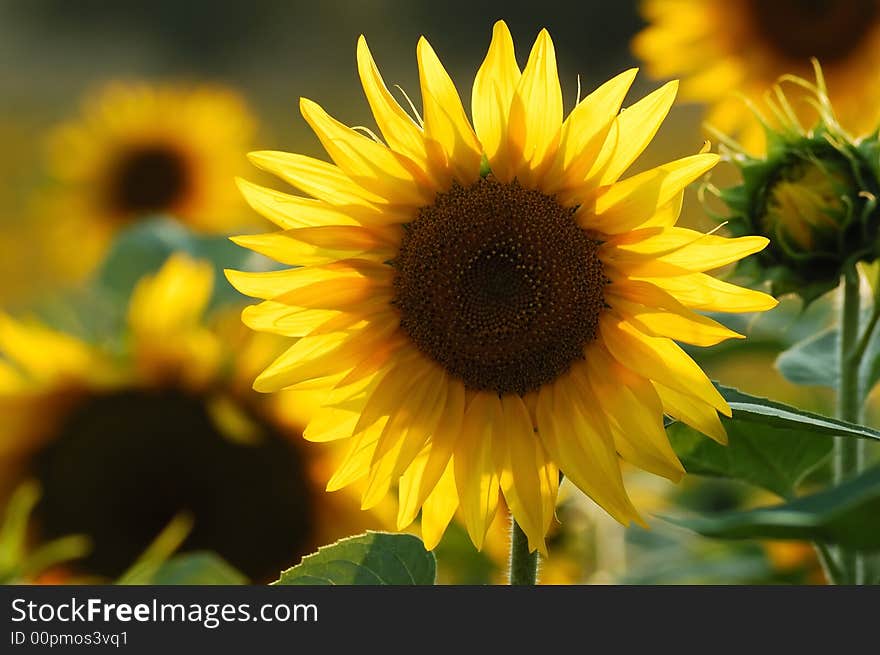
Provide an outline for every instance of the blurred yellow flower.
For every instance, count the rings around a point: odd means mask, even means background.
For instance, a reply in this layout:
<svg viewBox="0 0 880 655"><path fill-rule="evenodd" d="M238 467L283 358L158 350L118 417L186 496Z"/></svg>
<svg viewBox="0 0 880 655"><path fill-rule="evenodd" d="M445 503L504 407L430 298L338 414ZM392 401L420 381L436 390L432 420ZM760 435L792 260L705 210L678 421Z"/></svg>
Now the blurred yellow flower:
<svg viewBox="0 0 880 655"><path fill-rule="evenodd" d="M144 83L112 83L86 99L80 115L55 128L48 137L48 168L61 187L35 210L46 215L47 226L57 241L58 256L67 256L73 271L86 271L116 231L142 217L158 214L172 215L197 232L226 233L253 223L242 210L243 205L232 181L241 168L244 154L251 148L256 122L241 96L229 89L212 86L148 85Z"/></svg>
<svg viewBox="0 0 880 655"><path fill-rule="evenodd" d="M642 0L642 13L650 24L633 42L634 53L646 62L648 71L657 78L682 76L682 99L711 103L708 123L726 133L737 133L744 148L757 154L764 148L762 129L738 93L757 104L781 75L792 74L807 78L812 75L811 56L818 59L826 75L830 97L843 126L851 132L861 134L874 130L880 119L880 3L875 0L856 0L844 2L789 0ZM806 128L818 119L818 115L805 99L793 98L793 105Z"/></svg>
<svg viewBox="0 0 880 655"><path fill-rule="evenodd" d="M805 575L807 584L829 584L820 563L814 546L810 542L787 541L766 541L762 543L770 563L776 572L783 574L801 573Z"/></svg>
<svg viewBox="0 0 880 655"><path fill-rule="evenodd" d="M284 231L235 239L238 243L298 268L264 273L227 272L229 279L242 293L265 301L244 311L243 321L255 330L301 338L256 379L255 389L323 388L325 401L303 435L314 441L349 440L349 455L327 485L332 490L366 479L362 507L371 508L399 482L398 529L406 528L422 511L422 536L433 549L458 507L474 545L481 547L502 495L535 549L546 550L545 536L553 517L560 470L621 523L640 520L624 489L619 457L674 480L684 472L663 431L664 411L723 442L725 434L716 412L731 412L709 379L672 339L705 346L739 335L692 310L760 311L776 304L769 296L718 281L704 273L764 248L765 238L728 239L675 227L685 186L716 164L717 155L697 154L618 181L656 133L674 99L676 84L668 84L617 114L636 72L624 72L580 101L565 121L553 43L545 30L540 33L521 72L507 25L498 22L487 56L474 81L472 129L452 80L424 37L417 48L424 116L409 117L388 91L362 37L358 45L358 69L370 107L388 145L334 120L313 101L302 99L301 111L336 164L282 152L253 152L252 161L313 197L294 196L242 182L249 203Z"/></svg>
<svg viewBox="0 0 880 655"><path fill-rule="evenodd" d="M330 450L301 449L301 430L310 409L309 393L260 396L249 388L254 374L280 352L276 337L249 333L234 314L221 312L215 321L203 318L214 280L210 264L175 254L156 274L141 280L132 297L126 334L121 343L94 345L36 322L0 317L0 505L23 480L37 479L44 493L33 514L39 543L72 533L87 535L95 546L90 555L74 567L76 573L114 577L127 568L173 516L184 510L193 516L194 528L183 548L214 550L257 581L267 581L320 545L364 529L385 527L375 516L362 513L356 497L324 494L321 483L339 458Z"/></svg>

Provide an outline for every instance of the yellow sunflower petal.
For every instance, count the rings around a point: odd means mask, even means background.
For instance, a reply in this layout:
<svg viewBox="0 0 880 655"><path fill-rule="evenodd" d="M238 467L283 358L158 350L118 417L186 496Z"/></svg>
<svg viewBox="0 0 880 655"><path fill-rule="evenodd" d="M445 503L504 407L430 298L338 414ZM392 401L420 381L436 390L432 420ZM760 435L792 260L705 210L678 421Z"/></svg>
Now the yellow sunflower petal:
<svg viewBox="0 0 880 655"><path fill-rule="evenodd" d="M393 358L399 356L401 351L407 346L408 340L398 332L390 336L384 343L379 345L374 351L367 353L366 357L348 372L340 381L340 386L345 386L379 375L379 371L383 370Z"/></svg>
<svg viewBox="0 0 880 655"><path fill-rule="evenodd" d="M553 193L581 185L596 162L598 156L619 111L622 103L637 73L637 69L633 68L622 73L602 85L578 103L563 123L559 145L553 164L541 186L548 193Z"/></svg>
<svg viewBox="0 0 880 655"><path fill-rule="evenodd" d="M358 38L357 55L359 76L366 96L379 129L391 148L405 155L418 164L425 173L430 170L423 132L410 116L403 110L387 88L377 67L363 35Z"/></svg>
<svg viewBox="0 0 880 655"><path fill-rule="evenodd" d="M629 167L642 152L655 135L672 105L678 88L678 81L672 81L622 111L617 120L618 127L617 138L610 147L613 147L613 152L602 170L598 180L599 187L615 182Z"/></svg>
<svg viewBox="0 0 880 655"><path fill-rule="evenodd" d="M358 223L352 215L358 208L340 209L316 199L290 195L237 178L236 182L247 203L256 211L283 229L287 229L329 225L357 225ZM378 213L373 209L366 209L367 215Z"/></svg>
<svg viewBox="0 0 880 655"><path fill-rule="evenodd" d="M168 258L159 271L140 280L133 291L129 305L128 320L131 331L143 337L150 335L160 338L177 336L183 330L194 329L198 325L212 295L214 282L214 270L209 261L198 261L182 254L175 254Z"/></svg>
<svg viewBox="0 0 880 655"><path fill-rule="evenodd" d="M710 234L705 234L685 228L673 227L669 228L650 228L622 235L622 242L611 240L603 244L603 260L625 269L633 276L663 275L662 271L673 271L677 268L694 272L701 272L721 267L764 249L769 242L765 237L751 236L728 238ZM646 238L640 238L640 233L644 233Z"/></svg>
<svg viewBox="0 0 880 655"><path fill-rule="evenodd" d="M659 396L650 381L623 368L597 347L589 350L587 354L588 382L587 392L592 391L598 404L605 409L615 445L622 458L643 469L677 482L686 472L671 446L663 425L663 409Z"/></svg>
<svg viewBox="0 0 880 655"><path fill-rule="evenodd" d="M473 543L480 550L497 508L499 491L499 480L493 456L493 429L500 418L500 402L497 395L489 393L476 393L465 412L462 428L462 432L455 449L454 459L455 481L465 525Z"/></svg>
<svg viewBox="0 0 880 655"><path fill-rule="evenodd" d="M456 88L442 64L426 39L422 36L417 47L419 75L423 104L425 136L429 147L429 155L434 161L435 169L449 171L454 179L465 186L479 178L482 155L482 148L469 123Z"/></svg>
<svg viewBox="0 0 880 655"><path fill-rule="evenodd" d="M292 306L316 309L339 310L363 316L376 313L368 310L374 307L376 302L386 301L385 307L386 313L390 315L387 302L390 302L391 295L387 287L368 278L353 276L339 276L332 279L320 281L287 292L274 299Z"/></svg>
<svg viewBox="0 0 880 655"><path fill-rule="evenodd" d="M507 149L507 127L511 104L521 75L516 59L512 38L504 21L499 21L494 24L492 40L486 57L475 77L472 94L472 112L475 130L494 175L502 181L510 181L514 175Z"/></svg>
<svg viewBox="0 0 880 655"><path fill-rule="evenodd" d="M711 346L731 338L741 339L746 337L727 328L716 321L691 311L676 301L673 297L654 286L646 283L630 282L626 285L618 284L613 285L606 291L606 302L630 322L644 332L653 336L669 337L678 341L700 346Z"/></svg>
<svg viewBox="0 0 880 655"><path fill-rule="evenodd" d="M530 550L538 550L546 555L544 503L541 480L547 477L547 468L555 468L549 460L542 443L535 433L528 410L518 395L508 393L501 401L503 439L496 440L492 447L501 450L499 478L503 494L514 517L528 538Z"/></svg>
<svg viewBox="0 0 880 655"><path fill-rule="evenodd" d="M379 208L385 204L385 198L368 191L349 178L339 167L317 159L298 154L275 151L260 151L249 153L248 158L258 167L276 175L293 186L317 198L335 206L357 206L375 210L375 216L381 216Z"/></svg>
<svg viewBox="0 0 880 655"><path fill-rule="evenodd" d="M331 408L320 408L310 416L308 424L303 432L303 436L306 440L318 443L334 441L351 437L359 415L353 411L330 407Z"/></svg>
<svg viewBox="0 0 880 655"><path fill-rule="evenodd" d="M329 375L337 371L352 368L363 358L363 354L380 345L396 328L395 323L376 323L353 334L335 333L304 337L291 347L260 374L253 384L256 391L272 391Z"/></svg>
<svg viewBox="0 0 880 655"><path fill-rule="evenodd" d="M702 273L695 273L672 277L648 278L643 279L662 288L686 306L703 311L745 312L757 312L769 310L777 305L778 301L768 294L731 284Z"/></svg>
<svg viewBox="0 0 880 655"><path fill-rule="evenodd" d="M630 370L648 377L683 393L695 396L728 416L732 415L731 410L720 394L696 363L670 339L650 336L643 334L618 317L612 312L607 312L600 320L600 330L602 339L613 357Z"/></svg>
<svg viewBox="0 0 880 655"><path fill-rule="evenodd" d="M393 474L399 474L406 469L426 444L440 421L445 407L447 390L446 375L439 367L429 366L426 374L410 385L407 394L407 402L399 407L391 417L377 444L372 463L374 467L378 465L380 459L393 450L398 442L403 443L390 469Z"/></svg>
<svg viewBox="0 0 880 655"><path fill-rule="evenodd" d="M326 490L330 492L339 490L361 479L369 473L373 450L384 427L385 418L366 430L354 436L342 461L326 485Z"/></svg>
<svg viewBox="0 0 880 655"><path fill-rule="evenodd" d="M662 401L665 413L674 418L681 421L722 444L727 444L727 435L716 411L705 403L691 395L670 388L656 381L651 381Z"/></svg>
<svg viewBox="0 0 880 655"><path fill-rule="evenodd" d="M272 333L285 336L296 337L304 336L333 316L338 315L337 311L318 309L304 309L269 300L259 304L246 307L242 312L242 322L255 331Z"/></svg>
<svg viewBox="0 0 880 655"><path fill-rule="evenodd" d="M401 477L399 493L398 529L403 529L414 520L420 508L434 489L440 482L441 477L448 468L461 430L465 407L465 386L458 380L448 379L446 404L439 423L434 431L430 444L418 460L413 463Z"/></svg>
<svg viewBox="0 0 880 655"><path fill-rule="evenodd" d="M330 157L351 180L393 205L420 206L431 200L430 185L423 172L410 160L368 137L332 118L319 105L303 97L300 102L301 113L318 137Z"/></svg>
<svg viewBox="0 0 880 655"><path fill-rule="evenodd" d="M637 229L655 215L660 208L676 198L685 187L711 169L720 160L718 155L706 153L692 156L659 166L612 185L609 189L597 197L595 207L581 207L575 217L582 226L608 234L618 234Z"/></svg>
<svg viewBox="0 0 880 655"><path fill-rule="evenodd" d="M450 461L440 479L424 503L422 509L421 530L426 549L431 550L435 549L440 541L459 504L455 479L453 462Z"/></svg>
<svg viewBox="0 0 880 655"><path fill-rule="evenodd" d="M671 227L675 225L681 213L685 191L683 190L677 194L668 202L657 209L654 215L641 224L641 228L664 228Z"/></svg>
<svg viewBox="0 0 880 655"><path fill-rule="evenodd" d="M519 82L511 105L508 125L509 155L521 162L512 161L517 177L527 183L534 183L540 176L540 172L556 152L559 142L563 113L562 94L559 82L554 46L548 32L544 29L539 33Z"/></svg>
<svg viewBox="0 0 880 655"><path fill-rule="evenodd" d="M376 234L361 227L329 225L309 228L299 228L278 232L231 237L232 241L238 245L253 250L284 264L304 266L327 264L335 261L357 257L382 262L392 259L396 252L393 245L378 238Z"/></svg>
<svg viewBox="0 0 880 655"><path fill-rule="evenodd" d="M58 377L70 376L76 378L86 375L94 363L95 357L87 344L72 336L45 327L35 323L24 323L0 312L0 355L13 363L31 378L37 381L50 381Z"/></svg>
<svg viewBox="0 0 880 655"><path fill-rule="evenodd" d="M421 377L428 374L430 369L416 358L398 357L392 366L388 368L371 392L368 398L361 409L361 414L354 432L359 432L374 424L382 418L393 415L401 405L406 402L406 390ZM408 372L407 367L413 368Z"/></svg>
<svg viewBox="0 0 880 655"><path fill-rule="evenodd" d="M607 424L602 414L582 395L573 395L567 383L558 381L553 384L544 386L540 391L537 405L538 433L547 451L565 475L580 489L622 524L626 525L639 517L631 502L624 486L619 462Z"/></svg>
<svg viewBox="0 0 880 655"><path fill-rule="evenodd" d="M324 302L322 308L331 309L346 309L344 298L349 298L353 301L365 299L359 293L375 283L377 290L389 288L384 284L390 280L391 271L385 266L361 260L342 260L326 265L262 272L237 271L229 269L224 271L227 278L234 288L246 295L266 300L277 299L291 305L310 306L309 290L318 284L334 281L338 283L340 300L328 299ZM339 302L339 306L331 306L331 302ZM297 294L302 293L301 299Z"/></svg>

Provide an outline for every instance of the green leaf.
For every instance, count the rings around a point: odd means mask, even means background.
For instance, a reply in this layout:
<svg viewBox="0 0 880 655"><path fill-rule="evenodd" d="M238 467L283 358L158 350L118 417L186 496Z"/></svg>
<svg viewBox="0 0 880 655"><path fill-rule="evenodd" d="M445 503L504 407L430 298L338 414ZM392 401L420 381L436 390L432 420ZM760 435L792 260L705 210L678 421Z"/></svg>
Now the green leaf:
<svg viewBox="0 0 880 655"><path fill-rule="evenodd" d="M786 379L795 384L813 386L821 386L837 389L839 375L838 336L840 331L836 328L830 328L799 342L779 355L776 361L776 367Z"/></svg>
<svg viewBox="0 0 880 655"><path fill-rule="evenodd" d="M265 270L269 265L267 259L237 246L224 236L206 236L194 234L183 225L172 218L159 216L154 218L138 222L118 235L98 271L95 281L99 289L124 299L129 298L136 284L143 276L157 271L172 253L179 252L187 253L193 257L210 261L215 267L215 282L212 306L242 298L225 280L223 268L238 268L246 270Z"/></svg>
<svg viewBox="0 0 880 655"><path fill-rule="evenodd" d="M140 584L163 585L243 585L248 583L247 578L241 573L216 554L209 552L194 552L176 556L165 562L146 580Z"/></svg>
<svg viewBox="0 0 880 655"><path fill-rule="evenodd" d="M837 327L830 327L797 343L779 355L775 365L786 379L796 384L827 387L833 389L837 389L839 374L839 331ZM869 341L859 366L859 378L860 392L864 397L880 379L880 331L875 329ZM870 319L870 310L862 313L861 330L867 329Z"/></svg>
<svg viewBox="0 0 880 655"><path fill-rule="evenodd" d="M827 417L764 398L750 395L729 387L716 385L732 409L732 418L721 417L730 440L727 446L720 445L681 423L673 422L667 426L667 433L674 449L689 473L737 480L763 488L783 497L792 497L803 479L825 461L833 447L833 438L862 438L880 440L880 434L877 430Z"/></svg>
<svg viewBox="0 0 880 655"><path fill-rule="evenodd" d="M99 269L97 277L103 288L117 293L122 297L128 297L138 280L144 275L158 269L171 253L178 252L190 252L192 248L192 236L184 226L168 218L158 217L137 222L117 235Z"/></svg>
<svg viewBox="0 0 880 655"><path fill-rule="evenodd" d="M774 428L732 420L725 424L729 439L728 446L719 444L684 424L676 423L667 427L667 433L674 448L688 473L739 480L768 490L782 497L790 497L803 479L827 458L832 448L832 441L830 437L786 429Z"/></svg>
<svg viewBox="0 0 880 655"><path fill-rule="evenodd" d="M301 563L283 572L276 584L285 585L434 585L436 574L436 562L433 554L425 549L422 541L413 535L375 532L368 533L343 539L331 545L321 547L316 553L304 557Z"/></svg>
<svg viewBox="0 0 880 655"><path fill-rule="evenodd" d="M779 402L747 394L736 389L719 385L715 385L733 410L733 417L725 420L760 424L778 428L805 431L819 435L851 437L880 440L880 431L867 427L813 413Z"/></svg>
<svg viewBox="0 0 880 655"><path fill-rule="evenodd" d="M880 513L880 466L837 486L778 505L751 510L688 518L663 517L669 521L709 537L728 539L742 539L747 538L805 540L822 542L858 550L880 550L880 529L877 524L877 517Z"/></svg>

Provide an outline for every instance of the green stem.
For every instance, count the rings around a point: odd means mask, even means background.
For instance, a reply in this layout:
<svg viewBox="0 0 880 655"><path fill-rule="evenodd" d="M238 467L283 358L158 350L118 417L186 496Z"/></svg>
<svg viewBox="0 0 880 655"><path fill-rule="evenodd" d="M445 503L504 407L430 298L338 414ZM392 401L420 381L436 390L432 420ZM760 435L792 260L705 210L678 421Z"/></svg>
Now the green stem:
<svg viewBox="0 0 880 655"><path fill-rule="evenodd" d="M509 579L510 585L535 585L537 580L537 573L538 555L537 551L530 552L527 537L511 514L511 538L509 567L510 567Z"/></svg>
<svg viewBox="0 0 880 655"><path fill-rule="evenodd" d="M871 340L875 329L880 319L880 303L875 302L869 321L860 338L854 350L851 354L851 359L855 360L855 365L858 370L862 356L864 355Z"/></svg>
<svg viewBox="0 0 880 655"><path fill-rule="evenodd" d="M841 570L839 562L837 561L835 552L833 548L822 542L814 542L814 547L826 578L830 584L841 584L843 574Z"/></svg>
<svg viewBox="0 0 880 655"><path fill-rule="evenodd" d="M837 418L854 423L859 422L863 400L859 387L858 372L863 349L859 339L859 325L860 303L859 278L855 268L850 268L844 275L844 298L841 312L839 362L840 366L837 399ZM864 441L860 439L847 439L838 437L835 442L833 454L833 480L836 485L858 474L864 469L865 459ZM855 552L840 548L837 553L841 576L833 582L845 584L865 584L865 562L863 556Z"/></svg>

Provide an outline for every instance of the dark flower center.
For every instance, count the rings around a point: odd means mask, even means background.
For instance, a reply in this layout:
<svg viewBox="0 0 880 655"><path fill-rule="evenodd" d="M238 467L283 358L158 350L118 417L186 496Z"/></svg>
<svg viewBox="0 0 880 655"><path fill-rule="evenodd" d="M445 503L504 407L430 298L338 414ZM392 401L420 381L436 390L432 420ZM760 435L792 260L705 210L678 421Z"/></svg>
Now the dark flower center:
<svg viewBox="0 0 880 655"><path fill-rule="evenodd" d="M125 571L175 515L188 511L194 520L193 529L180 550L213 550L256 581L268 581L313 547L312 496L300 454L292 442L262 422L259 444L235 443L221 433L209 415L204 399L173 391L126 391L92 398L70 413L55 437L34 459L32 470L43 486L43 496L34 514L42 538L48 539L75 533L88 535L94 544L90 556L76 563L88 573L114 577Z"/></svg>
<svg viewBox="0 0 880 655"><path fill-rule="evenodd" d="M191 182L185 159L183 155L164 145L154 145L135 149L123 155L112 167L108 191L110 207L124 215L172 210L187 191Z"/></svg>
<svg viewBox="0 0 880 655"><path fill-rule="evenodd" d="M604 307L604 287L607 281L597 252L599 244L573 221L574 209L561 206L554 198L514 183L502 184L490 177L467 187L455 186L448 192L439 194L433 204L420 210L416 219L408 225L395 262L395 303L400 313L401 326L420 350L474 390L524 394L556 379L583 355L584 347L595 338L600 314Z"/></svg>
<svg viewBox="0 0 880 655"><path fill-rule="evenodd" d="M795 60L805 60L814 56L823 64L830 64L846 58L860 46L864 38L873 28L878 17L878 1L872 0L750 0L748 4L756 28L770 46L786 57Z"/></svg>

